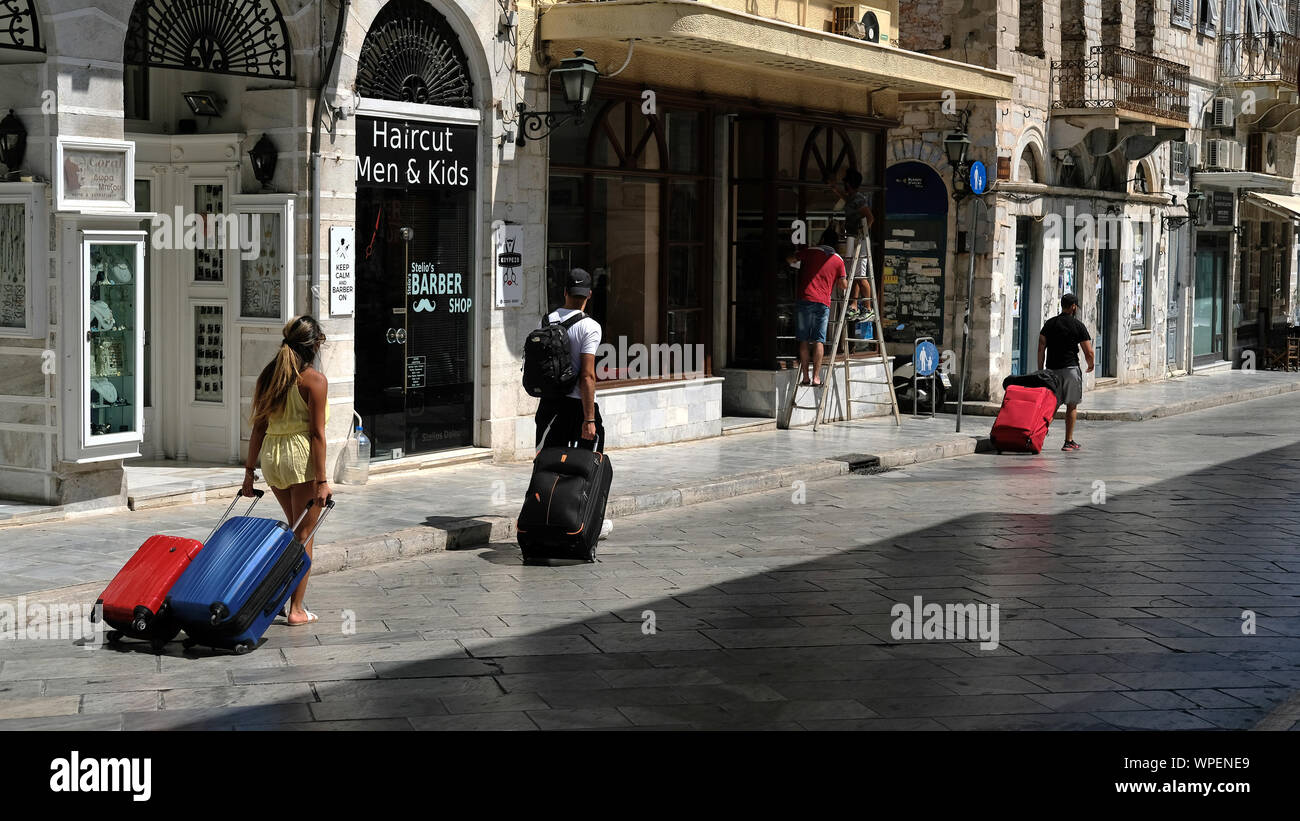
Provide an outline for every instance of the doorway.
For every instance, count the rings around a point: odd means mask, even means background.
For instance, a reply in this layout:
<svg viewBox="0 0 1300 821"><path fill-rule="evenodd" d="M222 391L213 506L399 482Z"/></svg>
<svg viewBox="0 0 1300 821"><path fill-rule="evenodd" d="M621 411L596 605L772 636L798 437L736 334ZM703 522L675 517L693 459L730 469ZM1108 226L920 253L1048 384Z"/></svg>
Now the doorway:
<svg viewBox="0 0 1300 821"><path fill-rule="evenodd" d="M145 391L146 402L143 456L227 465L238 461L239 409L238 346L233 340L237 326L232 321L230 296L240 261L238 229L227 231L226 218L233 213L232 198L238 194L238 175L226 157L239 155L240 138L236 135L130 135L136 145L135 182L138 210L159 214L157 223L142 223L152 234L146 250ZM174 151L190 159L186 162L174 163Z"/></svg>
<svg viewBox="0 0 1300 821"><path fill-rule="evenodd" d="M1029 321L1027 300L1029 292L1030 271L1032 248L1030 243L1031 219L1027 217L1017 217L1016 222L1016 242L1014 276L1011 298L1012 363L1011 368L1012 375L1023 375L1027 370L1031 361L1036 361L1036 351L1031 355L1029 348Z"/></svg>
<svg viewBox="0 0 1300 821"><path fill-rule="evenodd" d="M357 192L357 232L356 407L372 443L372 456L376 461L473 444L473 317L475 288L469 253L474 243L472 188L398 188L359 186Z"/></svg>
<svg viewBox="0 0 1300 821"><path fill-rule="evenodd" d="M1107 250L1103 249L1099 253L1099 263L1094 314L1096 321L1094 337L1095 366L1097 378L1111 378L1115 376L1115 347L1117 335L1115 318L1116 310L1114 303L1117 294L1116 279L1118 264L1117 251L1113 249Z"/></svg>
<svg viewBox="0 0 1300 821"><path fill-rule="evenodd" d="M1228 238L1221 234L1200 234L1197 238L1197 246L1195 258L1195 285L1192 316L1193 330L1193 365L1203 365L1224 359L1225 346L1225 300L1228 266Z"/></svg>

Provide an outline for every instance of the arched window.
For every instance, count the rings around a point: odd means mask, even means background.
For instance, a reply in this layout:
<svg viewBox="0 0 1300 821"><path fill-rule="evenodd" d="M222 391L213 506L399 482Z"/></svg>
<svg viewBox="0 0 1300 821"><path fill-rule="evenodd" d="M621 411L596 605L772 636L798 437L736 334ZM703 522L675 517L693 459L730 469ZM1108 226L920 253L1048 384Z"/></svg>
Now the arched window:
<svg viewBox="0 0 1300 821"><path fill-rule="evenodd" d="M1026 145L1021 152L1016 172L1016 181L1024 183L1038 183L1038 158L1036 148L1032 145Z"/></svg>
<svg viewBox="0 0 1300 821"><path fill-rule="evenodd" d="M138 0L130 17L123 58L127 65L170 68L261 78L293 79L292 51L284 18L274 0Z"/></svg>
<svg viewBox="0 0 1300 821"><path fill-rule="evenodd" d="M469 108L474 106L473 90L467 59L457 36L444 17L423 0L390 0L375 19L362 45L357 72L356 91L362 97L432 105Z"/></svg>
<svg viewBox="0 0 1300 821"><path fill-rule="evenodd" d="M27 51L43 52L45 49L40 37L39 26L39 16L31 0L4 0L0 5L0 48Z"/></svg>

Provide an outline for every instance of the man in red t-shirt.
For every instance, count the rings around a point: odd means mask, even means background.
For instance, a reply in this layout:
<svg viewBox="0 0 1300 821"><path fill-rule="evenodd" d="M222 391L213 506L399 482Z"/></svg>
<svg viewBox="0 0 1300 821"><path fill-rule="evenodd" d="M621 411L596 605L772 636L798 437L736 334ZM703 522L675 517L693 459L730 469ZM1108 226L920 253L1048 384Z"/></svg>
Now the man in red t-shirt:
<svg viewBox="0 0 1300 821"><path fill-rule="evenodd" d="M796 308L796 337L799 343L799 357L802 385L822 386L819 379L831 302L832 286L846 287L846 273L843 259L833 250L839 239L832 227L822 234L820 245L797 250L792 244L786 247L786 262L792 266L797 263L800 269ZM810 351L812 363L811 378L809 371Z"/></svg>

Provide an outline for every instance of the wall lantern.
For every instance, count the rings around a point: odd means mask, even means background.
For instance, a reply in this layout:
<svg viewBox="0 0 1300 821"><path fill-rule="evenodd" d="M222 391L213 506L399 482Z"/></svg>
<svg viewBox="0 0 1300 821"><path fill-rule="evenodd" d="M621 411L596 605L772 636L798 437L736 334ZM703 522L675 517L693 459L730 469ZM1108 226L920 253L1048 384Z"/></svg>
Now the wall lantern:
<svg viewBox="0 0 1300 821"><path fill-rule="evenodd" d="M275 171L278 159L278 151L268 135L264 133L252 149L248 152L254 176L265 187L269 187Z"/></svg>
<svg viewBox="0 0 1300 821"><path fill-rule="evenodd" d="M1164 220L1166 227L1171 229L1180 227L1189 222L1194 226L1200 224L1200 214L1206 197L1203 192L1193 189L1188 193L1185 203L1187 216L1165 216Z"/></svg>
<svg viewBox="0 0 1300 821"><path fill-rule="evenodd" d="M969 193L966 165L966 158L971 142L969 136L963 131L955 131L947 135L944 139L944 149L953 174L953 198L959 201Z"/></svg>
<svg viewBox="0 0 1300 821"><path fill-rule="evenodd" d="M562 60L560 66L551 72L551 76L559 79L568 109L559 111L528 111L525 103L519 103L517 109L520 117L519 130L516 145L523 147L528 139L539 139L572 120L576 124L581 124L590 101L599 72L594 61L583 56L584 51L579 49L574 52L575 56Z"/></svg>
<svg viewBox="0 0 1300 821"><path fill-rule="evenodd" d="M9 113L0 123L0 161L6 166L10 177L18 171L24 159L27 140L27 131L20 120L16 116L13 109L9 109Z"/></svg>

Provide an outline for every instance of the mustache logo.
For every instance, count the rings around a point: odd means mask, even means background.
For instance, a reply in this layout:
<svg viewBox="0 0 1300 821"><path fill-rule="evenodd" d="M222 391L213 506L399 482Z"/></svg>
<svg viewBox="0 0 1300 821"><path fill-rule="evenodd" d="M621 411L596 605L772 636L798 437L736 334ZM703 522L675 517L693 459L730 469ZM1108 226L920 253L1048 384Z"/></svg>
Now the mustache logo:
<svg viewBox="0 0 1300 821"><path fill-rule="evenodd" d="M420 300L414 305L413 310L417 312L433 312L436 308L436 303L426 298Z"/></svg>

